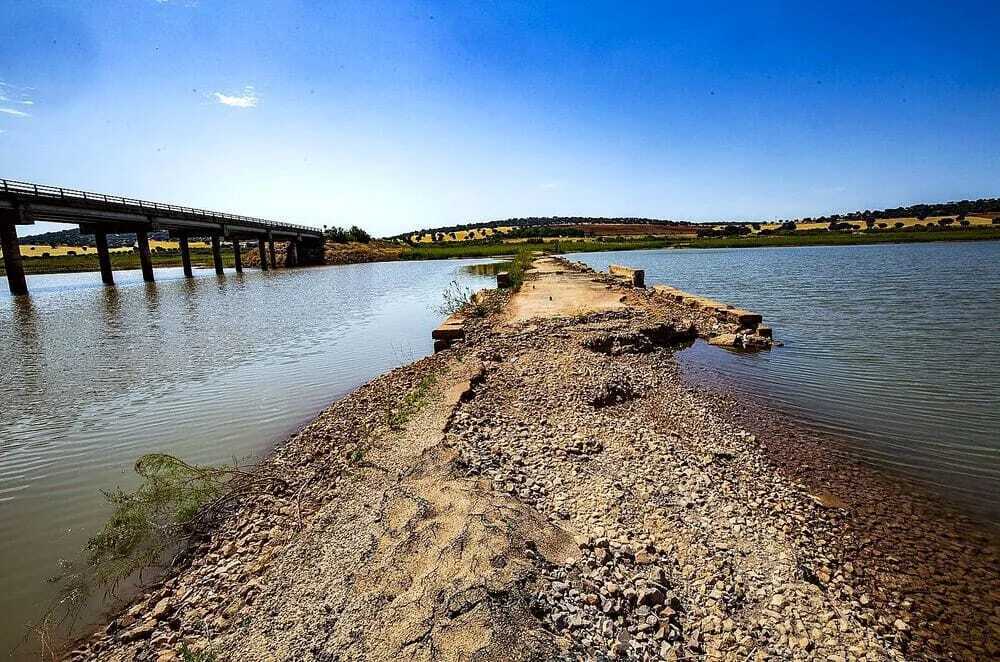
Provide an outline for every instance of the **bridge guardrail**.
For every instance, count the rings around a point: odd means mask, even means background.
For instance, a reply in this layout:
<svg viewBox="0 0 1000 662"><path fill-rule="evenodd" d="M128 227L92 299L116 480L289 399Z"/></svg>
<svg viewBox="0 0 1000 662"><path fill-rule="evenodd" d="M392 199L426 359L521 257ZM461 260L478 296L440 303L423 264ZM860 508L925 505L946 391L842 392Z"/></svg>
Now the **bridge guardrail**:
<svg viewBox="0 0 1000 662"><path fill-rule="evenodd" d="M0 179L0 191L17 195L29 196L41 199L72 199L122 205L128 207L137 207L142 210L157 210L191 214L215 219L228 220L265 227L275 227L288 228L313 232L323 232L318 228L295 224L278 222L265 219L168 204L52 186L36 184L14 180Z"/></svg>

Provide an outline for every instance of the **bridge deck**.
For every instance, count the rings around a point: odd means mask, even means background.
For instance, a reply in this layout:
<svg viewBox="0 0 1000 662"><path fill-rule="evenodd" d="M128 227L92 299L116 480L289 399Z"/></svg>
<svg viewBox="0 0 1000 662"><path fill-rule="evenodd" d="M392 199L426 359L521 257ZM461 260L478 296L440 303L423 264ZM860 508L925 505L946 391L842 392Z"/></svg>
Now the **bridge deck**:
<svg viewBox="0 0 1000 662"><path fill-rule="evenodd" d="M64 188L0 179L0 247L10 292L16 296L28 293L15 226L32 224L39 221L79 224L82 232L94 235L103 283L113 286L114 280L107 240L108 232L134 232L144 280L152 282L154 278L148 243L148 232L156 230L166 230L178 237L184 272L187 277L193 276L188 240L188 236L208 236L212 237L213 261L217 275L223 273L220 237L232 238L236 272L242 272L240 239L252 238L257 240L261 269L268 270L268 252L271 264L275 266L274 239L288 241L285 266L300 264L298 244L310 243L322 247L323 231L318 228L239 215Z"/></svg>
<svg viewBox="0 0 1000 662"><path fill-rule="evenodd" d="M322 237L322 230L318 228L239 215L64 188L0 179L0 223L31 224L37 221L46 221L98 226L106 231L166 230L201 232L206 235L247 236L271 235L277 237Z"/></svg>

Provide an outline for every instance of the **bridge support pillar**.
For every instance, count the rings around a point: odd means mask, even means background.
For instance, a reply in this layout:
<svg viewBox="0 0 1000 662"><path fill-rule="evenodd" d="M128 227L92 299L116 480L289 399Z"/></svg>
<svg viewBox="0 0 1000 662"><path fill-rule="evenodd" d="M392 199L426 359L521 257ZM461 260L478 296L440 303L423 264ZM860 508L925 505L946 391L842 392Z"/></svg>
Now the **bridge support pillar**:
<svg viewBox="0 0 1000 662"><path fill-rule="evenodd" d="M94 236L98 255L102 279L103 283L107 285L113 285L114 281L110 256L108 247L106 231L99 230L95 230Z"/></svg>
<svg viewBox="0 0 1000 662"><path fill-rule="evenodd" d="M178 237L182 260L184 275L189 278L193 277L189 246L187 233L181 233Z"/></svg>
<svg viewBox="0 0 1000 662"><path fill-rule="evenodd" d="M147 231L139 230L136 232L139 258L144 282L154 282L154 276Z"/></svg>
<svg viewBox="0 0 1000 662"><path fill-rule="evenodd" d="M234 238L232 242L233 243L234 259L234 265L236 273L242 274L243 271L242 264L241 248L239 238Z"/></svg>
<svg viewBox="0 0 1000 662"><path fill-rule="evenodd" d="M221 256L220 237L217 235L212 235L211 240L213 259L216 274L221 275L224 273L222 255Z"/></svg>
<svg viewBox="0 0 1000 662"><path fill-rule="evenodd" d="M268 258L266 248L266 243L264 238L258 238L258 247L260 262L260 267L262 271L268 271Z"/></svg>
<svg viewBox="0 0 1000 662"><path fill-rule="evenodd" d="M16 226L12 223L0 222L0 249L2 249L4 265L11 296L28 295L25 275L16 232Z"/></svg>
<svg viewBox="0 0 1000 662"><path fill-rule="evenodd" d="M288 242L286 252L285 267L293 267L297 266L297 241L292 240Z"/></svg>
<svg viewBox="0 0 1000 662"><path fill-rule="evenodd" d="M269 233L268 238L268 250L269 254L270 264L272 268L277 268L274 243L273 238Z"/></svg>

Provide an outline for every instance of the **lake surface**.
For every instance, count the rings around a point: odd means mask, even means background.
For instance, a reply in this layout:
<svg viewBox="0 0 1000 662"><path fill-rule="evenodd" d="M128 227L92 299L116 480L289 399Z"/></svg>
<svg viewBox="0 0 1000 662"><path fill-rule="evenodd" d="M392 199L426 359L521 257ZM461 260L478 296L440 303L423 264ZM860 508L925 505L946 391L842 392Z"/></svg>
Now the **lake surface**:
<svg viewBox="0 0 1000 662"><path fill-rule="evenodd" d="M612 262L646 269L646 285L663 283L759 312L785 346L764 353L736 354L699 343L679 355L683 366L694 374L711 373L772 402L797 419L847 441L853 453L867 463L891 469L932 488L942 497L994 524L1000 523L1000 241L983 242L754 249L675 249L568 256L603 271Z"/></svg>
<svg viewBox="0 0 1000 662"><path fill-rule="evenodd" d="M212 270L198 270L194 279L184 279L180 269L156 269L156 284L144 284L138 271L116 272L117 287L104 288L97 273L29 276L30 298L12 299L0 284L0 517L0 658L24 635L24 624L38 617L55 592L46 579L57 574L59 559L73 559L110 512L98 490L133 484L131 464L144 452L165 451L196 463L247 461L260 456L336 399L379 374L432 352L430 332L445 316L437 310L444 289L455 278L471 288L495 284L488 268L477 273L468 267L485 261L464 260L408 263L382 263L217 275Z"/></svg>

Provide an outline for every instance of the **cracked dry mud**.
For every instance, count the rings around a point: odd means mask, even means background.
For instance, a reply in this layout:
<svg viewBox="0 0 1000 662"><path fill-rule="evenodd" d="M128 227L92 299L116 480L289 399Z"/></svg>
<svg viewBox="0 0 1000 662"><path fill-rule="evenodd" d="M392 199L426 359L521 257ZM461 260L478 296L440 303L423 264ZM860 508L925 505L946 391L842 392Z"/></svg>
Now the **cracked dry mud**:
<svg viewBox="0 0 1000 662"><path fill-rule="evenodd" d="M1000 569L995 538L904 485L829 457L828 449L808 434L727 396L694 388L681 379L672 352L699 337L734 331L710 315L627 288L567 263L547 259L510 304L490 319L470 322L465 343L379 378L335 404L262 463L290 481L287 491L259 495L241 504L172 575L143 595L70 657L175 661L181 646L219 660L797 659L839 660L986 659L1000 656ZM557 279L573 284L564 300ZM579 295L599 304L580 306ZM418 403L406 395L427 392Z"/></svg>

